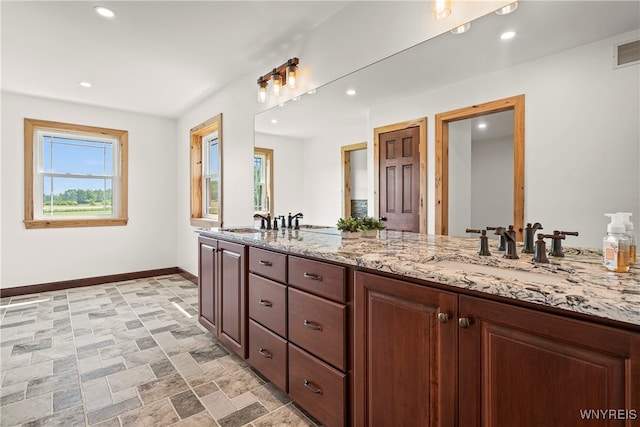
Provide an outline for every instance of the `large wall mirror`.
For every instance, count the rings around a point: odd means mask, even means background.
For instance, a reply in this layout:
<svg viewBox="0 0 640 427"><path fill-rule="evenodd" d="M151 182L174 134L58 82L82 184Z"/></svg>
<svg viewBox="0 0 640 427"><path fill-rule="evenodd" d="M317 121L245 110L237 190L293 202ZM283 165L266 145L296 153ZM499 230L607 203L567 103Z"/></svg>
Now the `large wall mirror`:
<svg viewBox="0 0 640 427"><path fill-rule="evenodd" d="M490 172L510 170L512 179L499 178L499 183L509 182L512 188L496 188L493 193L500 201L482 203L495 210L481 213L475 208L467 226L518 224L516 216L525 222L541 222L547 232L559 229L581 232L569 245L599 248L606 224L605 211L630 211L640 222L640 124L640 66L636 60L619 67L612 61L616 45L640 38L640 3L625 1L551 1L545 2L521 2L516 12L503 16L492 13L472 22L470 30L463 34L445 33L321 87L310 93L258 114L255 118L255 146L273 150L273 204L277 215L302 211L306 224L333 225L345 210L342 148L367 141L367 208L370 215L377 213L374 156L374 129L427 116L427 178L419 184L426 189L426 232L459 235L464 219L452 228L453 215L459 214L491 179ZM483 151L484 168L462 169L444 178L437 171L437 116L468 107L520 96L525 95L523 152L492 148L493 153L474 143L475 152ZM464 174L472 177L476 190L451 191L451 185ZM608 184L603 173L624 170L624 177L615 185ZM446 222L440 207L444 185L448 185ZM522 165L505 165L502 156L515 158L522 155ZM508 29L517 32L512 40L500 40L500 34ZM461 120L448 125L472 126ZM356 91L356 95L347 95L348 88Z"/></svg>

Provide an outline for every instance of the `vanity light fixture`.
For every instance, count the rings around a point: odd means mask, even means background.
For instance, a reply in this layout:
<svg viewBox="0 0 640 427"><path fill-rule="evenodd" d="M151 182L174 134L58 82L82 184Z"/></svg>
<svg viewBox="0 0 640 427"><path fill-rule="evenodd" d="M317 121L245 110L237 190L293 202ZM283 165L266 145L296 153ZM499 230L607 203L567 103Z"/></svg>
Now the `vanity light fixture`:
<svg viewBox="0 0 640 427"><path fill-rule="evenodd" d="M507 40L511 39L516 36L514 35L517 34L513 31L506 31L500 35L500 38L503 40Z"/></svg>
<svg viewBox="0 0 640 427"><path fill-rule="evenodd" d="M266 102L269 82L272 81L271 90L273 96L279 96L283 94L285 85L291 89L296 89L298 82L298 67L299 59L294 57L283 64L262 76L259 77L257 81L259 89L258 101L262 103Z"/></svg>
<svg viewBox="0 0 640 427"><path fill-rule="evenodd" d="M496 10L495 13L498 15L506 15L511 13L517 9L518 7L518 3L517 1Z"/></svg>
<svg viewBox="0 0 640 427"><path fill-rule="evenodd" d="M104 17L108 18L112 18L115 16L115 12L107 7L101 6L97 5L99 6L94 6L94 9L96 13Z"/></svg>
<svg viewBox="0 0 640 427"><path fill-rule="evenodd" d="M451 13L451 0L433 0L433 14L437 20L446 19Z"/></svg>
<svg viewBox="0 0 640 427"><path fill-rule="evenodd" d="M470 29L471 24L469 22L455 28L450 31L453 34L462 34L466 32Z"/></svg>

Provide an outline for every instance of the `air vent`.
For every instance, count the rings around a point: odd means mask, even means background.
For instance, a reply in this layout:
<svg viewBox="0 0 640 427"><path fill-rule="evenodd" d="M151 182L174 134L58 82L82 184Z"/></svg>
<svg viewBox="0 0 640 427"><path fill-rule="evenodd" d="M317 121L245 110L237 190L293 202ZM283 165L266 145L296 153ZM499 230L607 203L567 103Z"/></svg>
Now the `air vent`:
<svg viewBox="0 0 640 427"><path fill-rule="evenodd" d="M634 40L614 45L613 64L614 69L617 68L636 64L640 64L640 40Z"/></svg>

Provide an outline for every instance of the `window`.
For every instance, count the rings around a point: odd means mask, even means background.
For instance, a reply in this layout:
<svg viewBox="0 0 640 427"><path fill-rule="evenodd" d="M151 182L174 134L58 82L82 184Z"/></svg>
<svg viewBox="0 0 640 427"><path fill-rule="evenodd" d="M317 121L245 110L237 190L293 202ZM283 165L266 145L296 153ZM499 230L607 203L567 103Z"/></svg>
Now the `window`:
<svg viewBox="0 0 640 427"><path fill-rule="evenodd" d="M191 129L191 225L203 227L222 226L222 115L220 114Z"/></svg>
<svg viewBox="0 0 640 427"><path fill-rule="evenodd" d="M126 131L30 119L24 119L25 141L25 228L46 228L127 225L127 155L128 135Z"/></svg>
<svg viewBox="0 0 640 427"><path fill-rule="evenodd" d="M273 149L254 148L254 213L265 215L268 214L274 215L273 204Z"/></svg>

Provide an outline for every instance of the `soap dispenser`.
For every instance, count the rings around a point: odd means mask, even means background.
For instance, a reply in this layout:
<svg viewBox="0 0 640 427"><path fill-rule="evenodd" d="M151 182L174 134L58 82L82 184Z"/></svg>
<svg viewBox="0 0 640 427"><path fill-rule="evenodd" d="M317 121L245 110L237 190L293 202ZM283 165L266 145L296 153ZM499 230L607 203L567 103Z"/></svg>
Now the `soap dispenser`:
<svg viewBox="0 0 640 427"><path fill-rule="evenodd" d="M614 272L629 272L629 241L625 234L625 226L623 221L623 217L617 214L604 214L612 219L607 228L607 234L603 239L603 264L607 270Z"/></svg>
<svg viewBox="0 0 640 427"><path fill-rule="evenodd" d="M636 256L637 238L633 230L634 229L633 224L630 220L632 213L626 212L617 212L616 214L622 217L622 220L625 226L625 234L629 242L629 265L631 266L636 263Z"/></svg>

